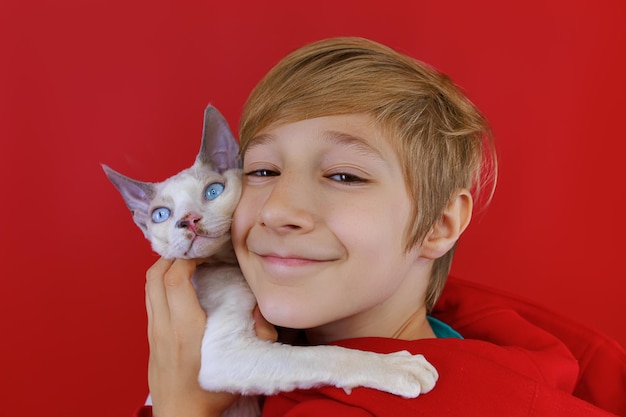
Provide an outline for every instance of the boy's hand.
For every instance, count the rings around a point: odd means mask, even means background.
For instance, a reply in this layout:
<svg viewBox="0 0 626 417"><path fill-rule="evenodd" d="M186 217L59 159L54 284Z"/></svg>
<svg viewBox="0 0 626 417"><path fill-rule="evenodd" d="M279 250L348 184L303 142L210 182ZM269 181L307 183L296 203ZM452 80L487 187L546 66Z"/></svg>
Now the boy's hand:
<svg viewBox="0 0 626 417"><path fill-rule="evenodd" d="M257 305L253 311L253 318L255 322L255 326L254 326L256 334L259 339L265 340L273 342L277 341L278 337L278 333L275 327L264 318L259 309Z"/></svg>
<svg viewBox="0 0 626 417"><path fill-rule="evenodd" d="M201 343L206 322L206 315L200 306L194 289L190 281L196 265L195 261L178 259L173 261L160 259L146 272L146 306L148 318L148 335L150 350L148 369L148 379L153 405L153 413L155 417L195 417L218 416L236 400L237 396L233 394L208 392L202 389L198 383Z"/></svg>
<svg viewBox="0 0 626 417"><path fill-rule="evenodd" d="M199 303L190 279L198 262L193 260L172 260L159 259L146 273L146 306L148 318L148 335L150 350L148 373L149 386L153 405L153 416L158 417L171 417L220 416L237 398L236 394L208 392L202 389L198 382L201 344L206 322L206 315ZM276 341L277 333L274 327L264 319L256 307L252 314L255 321L255 329L258 337L265 340Z"/></svg>

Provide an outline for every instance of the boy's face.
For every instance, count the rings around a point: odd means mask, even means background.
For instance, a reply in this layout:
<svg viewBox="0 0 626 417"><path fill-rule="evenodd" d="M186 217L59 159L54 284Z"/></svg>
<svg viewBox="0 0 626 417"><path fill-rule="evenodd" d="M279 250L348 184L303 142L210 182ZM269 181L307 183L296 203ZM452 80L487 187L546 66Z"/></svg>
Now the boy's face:
<svg viewBox="0 0 626 417"><path fill-rule="evenodd" d="M273 324L293 328L315 328L321 342L360 336L387 336L384 322L405 318L417 309L423 301L430 269L430 262L420 257L420 247L405 252L405 233L412 209L397 155L368 115L355 114L316 118L270 127L252 140L244 156L244 176L242 196L233 219L232 237L241 267L258 301L262 313Z"/></svg>

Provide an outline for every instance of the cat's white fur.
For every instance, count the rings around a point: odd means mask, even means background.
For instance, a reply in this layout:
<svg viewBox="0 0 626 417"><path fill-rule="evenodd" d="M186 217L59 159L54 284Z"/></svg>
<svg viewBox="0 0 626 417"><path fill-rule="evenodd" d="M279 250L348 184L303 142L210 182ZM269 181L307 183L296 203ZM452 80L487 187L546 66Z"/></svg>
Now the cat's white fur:
<svg viewBox="0 0 626 417"><path fill-rule="evenodd" d="M245 395L227 411L228 415L251 416L260 414L258 403L252 395L270 395L282 391L310 388L323 385L332 385L349 391L358 386L373 388L406 397L415 397L432 389L438 377L437 370L421 355L412 355L405 351L388 354L380 354L331 346L294 346L257 339L251 312L257 303L237 264L230 238L230 221L241 192L241 172L236 151L237 145L224 118L210 105L205 112L205 123L201 150L193 166L160 183L144 183L127 178L105 166L106 174L121 192L137 223L151 243L154 250L165 258L210 258L208 262L198 266L193 278L200 302L208 317L201 353L200 385L207 390L240 393ZM207 185L214 182L223 183L225 187L221 195L210 202L201 198ZM155 223L150 220L150 214L155 207L168 207L172 213L171 218L161 223ZM193 218L194 228L183 227L179 221Z"/></svg>

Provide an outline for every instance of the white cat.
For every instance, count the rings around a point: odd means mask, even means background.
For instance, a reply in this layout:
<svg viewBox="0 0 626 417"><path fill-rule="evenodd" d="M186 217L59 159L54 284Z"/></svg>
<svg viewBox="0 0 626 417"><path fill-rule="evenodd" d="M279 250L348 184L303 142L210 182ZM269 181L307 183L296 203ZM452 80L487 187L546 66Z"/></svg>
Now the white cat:
<svg viewBox="0 0 626 417"><path fill-rule="evenodd" d="M226 414L251 416L260 414L258 402L252 395L271 395L277 392L331 385L348 390L358 386L368 387L407 397L415 397L432 389L438 377L437 370L420 355L412 355L405 351L388 354L380 354L331 346L294 346L261 340L256 337L251 312L257 303L239 269L230 238L231 217L241 194L241 174L238 145L222 115L213 106L208 106L205 112L201 149L193 166L159 183L149 183L132 180L103 165L106 174L122 195L135 221L156 252L165 258L211 258L208 262L198 267L193 278L200 302L208 317L201 352L200 386L208 390L245 394Z"/></svg>

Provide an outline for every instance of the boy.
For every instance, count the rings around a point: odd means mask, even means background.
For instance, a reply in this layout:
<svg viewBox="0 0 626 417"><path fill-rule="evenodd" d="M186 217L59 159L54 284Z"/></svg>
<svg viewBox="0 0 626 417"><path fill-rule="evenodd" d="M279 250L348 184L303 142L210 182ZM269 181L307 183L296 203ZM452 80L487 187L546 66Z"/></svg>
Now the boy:
<svg viewBox="0 0 626 417"><path fill-rule="evenodd" d="M344 416L451 415L553 415L607 415L602 411L569 396L576 379L576 362L558 341L515 317L486 314L478 327L496 324L509 330L489 341L463 340L451 327L428 316L442 291L456 244L471 219L475 196L484 191L489 199L495 185L495 152L487 123L476 108L447 77L417 61L371 41L355 38L335 38L308 45L287 56L254 88L243 112L240 131L244 176L243 194L233 219L232 235L238 260L258 302L257 331L260 337L276 340L272 325L303 329L309 344L338 344L346 347L383 352L405 350L423 354L439 370L440 380L432 392L412 400L366 389L356 389L349 395L335 388L298 391L265 399L263 415L339 415ZM157 416L219 416L233 400L233 395L203 392L198 386L199 350L205 317L188 282L194 262L159 260L147 273L147 300L150 347L149 382Z"/></svg>

